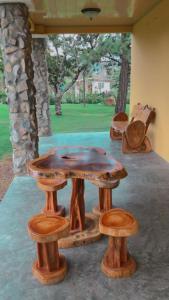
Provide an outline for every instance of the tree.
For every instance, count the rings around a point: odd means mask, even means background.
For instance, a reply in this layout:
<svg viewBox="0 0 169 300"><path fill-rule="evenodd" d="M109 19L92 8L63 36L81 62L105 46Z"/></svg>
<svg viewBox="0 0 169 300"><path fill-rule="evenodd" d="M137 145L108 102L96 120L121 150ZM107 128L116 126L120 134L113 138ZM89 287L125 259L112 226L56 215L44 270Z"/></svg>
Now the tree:
<svg viewBox="0 0 169 300"><path fill-rule="evenodd" d="M125 112L127 100L127 94L129 82L130 74L130 38L129 34L121 34L121 46L120 57L121 63L119 81L119 86L118 91L116 104L115 111L116 113L121 112Z"/></svg>
<svg viewBox="0 0 169 300"><path fill-rule="evenodd" d="M0 73L3 73L4 72L4 68L3 61L2 52L0 48Z"/></svg>
<svg viewBox="0 0 169 300"><path fill-rule="evenodd" d="M106 35L106 39L105 37L104 42L103 48L104 46L105 52L104 59L106 59L107 65L107 67L109 67L111 62L112 63L120 68L119 74L118 85L118 89L116 103L115 112L125 111L127 99L127 94L129 82L130 74L130 45L131 41L130 38L130 34L126 33L122 34L120 34Z"/></svg>
<svg viewBox="0 0 169 300"><path fill-rule="evenodd" d="M62 115L61 105L61 101L64 94L67 91L71 88L78 78L79 74L86 71L89 67L91 65L101 60L102 53L100 45L101 45L101 40L99 34L89 34L85 35L81 34L74 35L61 35L53 36L49 37L48 47L48 51L47 60L48 64L49 80L50 84L53 88L55 95L56 99L56 103L55 107L56 115Z"/></svg>
<svg viewBox="0 0 169 300"><path fill-rule="evenodd" d="M3 89L2 93L4 98L5 96L5 101L6 103L5 90L5 83L4 70L4 66L2 52L1 47L0 50L0 84L2 91Z"/></svg>

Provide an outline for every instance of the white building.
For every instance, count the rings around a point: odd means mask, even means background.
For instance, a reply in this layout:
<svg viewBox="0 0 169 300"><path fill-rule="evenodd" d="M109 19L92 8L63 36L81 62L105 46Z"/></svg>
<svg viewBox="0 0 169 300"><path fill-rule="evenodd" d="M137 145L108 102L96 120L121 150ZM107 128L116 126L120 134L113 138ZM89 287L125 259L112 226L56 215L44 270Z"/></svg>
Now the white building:
<svg viewBox="0 0 169 300"><path fill-rule="evenodd" d="M90 75L85 78L85 89L86 93L93 93L91 94L99 93L103 93L108 94L111 90L111 80L108 75L107 72L106 67L105 69L104 64L95 64L93 67L93 68L90 73ZM83 89L83 84L84 84L83 80L83 76L81 73L78 79L75 84L75 96L78 97Z"/></svg>

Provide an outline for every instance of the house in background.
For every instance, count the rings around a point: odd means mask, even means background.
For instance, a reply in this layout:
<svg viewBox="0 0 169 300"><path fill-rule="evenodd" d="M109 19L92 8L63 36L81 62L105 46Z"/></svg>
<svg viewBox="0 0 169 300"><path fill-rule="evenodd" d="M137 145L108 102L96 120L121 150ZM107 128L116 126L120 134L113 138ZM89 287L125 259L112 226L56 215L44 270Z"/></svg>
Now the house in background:
<svg viewBox="0 0 169 300"><path fill-rule="evenodd" d="M108 74L105 66L104 63L97 63L93 65L89 73L84 77L82 72L79 76L79 77L74 86L75 94L76 97L79 97L84 88L84 84L85 86L85 93L99 94L100 93L109 94L111 91L111 82L112 82L111 78Z"/></svg>

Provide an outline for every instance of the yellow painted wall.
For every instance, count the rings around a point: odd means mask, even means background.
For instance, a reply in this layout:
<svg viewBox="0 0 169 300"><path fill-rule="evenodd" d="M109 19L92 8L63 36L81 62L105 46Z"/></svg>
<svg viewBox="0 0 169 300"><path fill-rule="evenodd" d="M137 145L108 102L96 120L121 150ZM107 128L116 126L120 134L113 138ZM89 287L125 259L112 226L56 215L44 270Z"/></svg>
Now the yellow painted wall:
<svg viewBox="0 0 169 300"><path fill-rule="evenodd" d="M149 135L153 145L153 149L166 160L169 161L169 0L162 0L149 14L145 16L135 25L133 29L132 52L131 90L131 110L134 103L140 102L144 104L148 104L156 108L156 119L154 124L150 128Z"/></svg>

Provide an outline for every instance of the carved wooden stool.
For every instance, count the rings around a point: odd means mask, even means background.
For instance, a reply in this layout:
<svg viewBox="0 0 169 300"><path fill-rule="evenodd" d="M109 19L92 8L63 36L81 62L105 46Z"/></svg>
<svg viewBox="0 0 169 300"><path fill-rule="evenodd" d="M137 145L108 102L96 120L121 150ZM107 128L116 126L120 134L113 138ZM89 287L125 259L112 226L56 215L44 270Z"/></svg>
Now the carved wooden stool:
<svg viewBox="0 0 169 300"><path fill-rule="evenodd" d="M94 214L99 216L103 213L113 208L112 199L112 189L118 187L120 181L118 180L110 181L106 180L102 181L104 180L100 181L91 181L93 184L99 187L99 202L98 206L97 206L93 208L93 212Z"/></svg>
<svg viewBox="0 0 169 300"><path fill-rule="evenodd" d="M56 283L64 279L65 275L67 271L67 264L64 256L58 253L58 239L66 236L69 232L69 224L68 220L62 217L58 216L57 217L47 216L43 214L39 214L32 217L28 223L28 232L31 238L37 242L37 260L33 263L32 270L33 274L41 283L45 284L49 284Z"/></svg>
<svg viewBox="0 0 169 300"><path fill-rule="evenodd" d="M99 228L101 233L109 236L108 248L104 256L101 264L101 268L104 273L108 276L113 278L126 277L131 275L135 272L136 268L136 264L134 259L129 255L127 247L127 240L126 238L134 234L138 231L138 223L136 219L128 212L124 210L116 208L118 209L113 209L101 215L99 224Z"/></svg>
<svg viewBox="0 0 169 300"><path fill-rule="evenodd" d="M43 210L43 212L47 215L56 216L60 215L61 216L65 216L65 207L57 204L57 191L63 188L67 185L67 181L64 179L50 179L46 178L48 179L39 179L37 183L37 185L40 189L46 193L46 204Z"/></svg>

